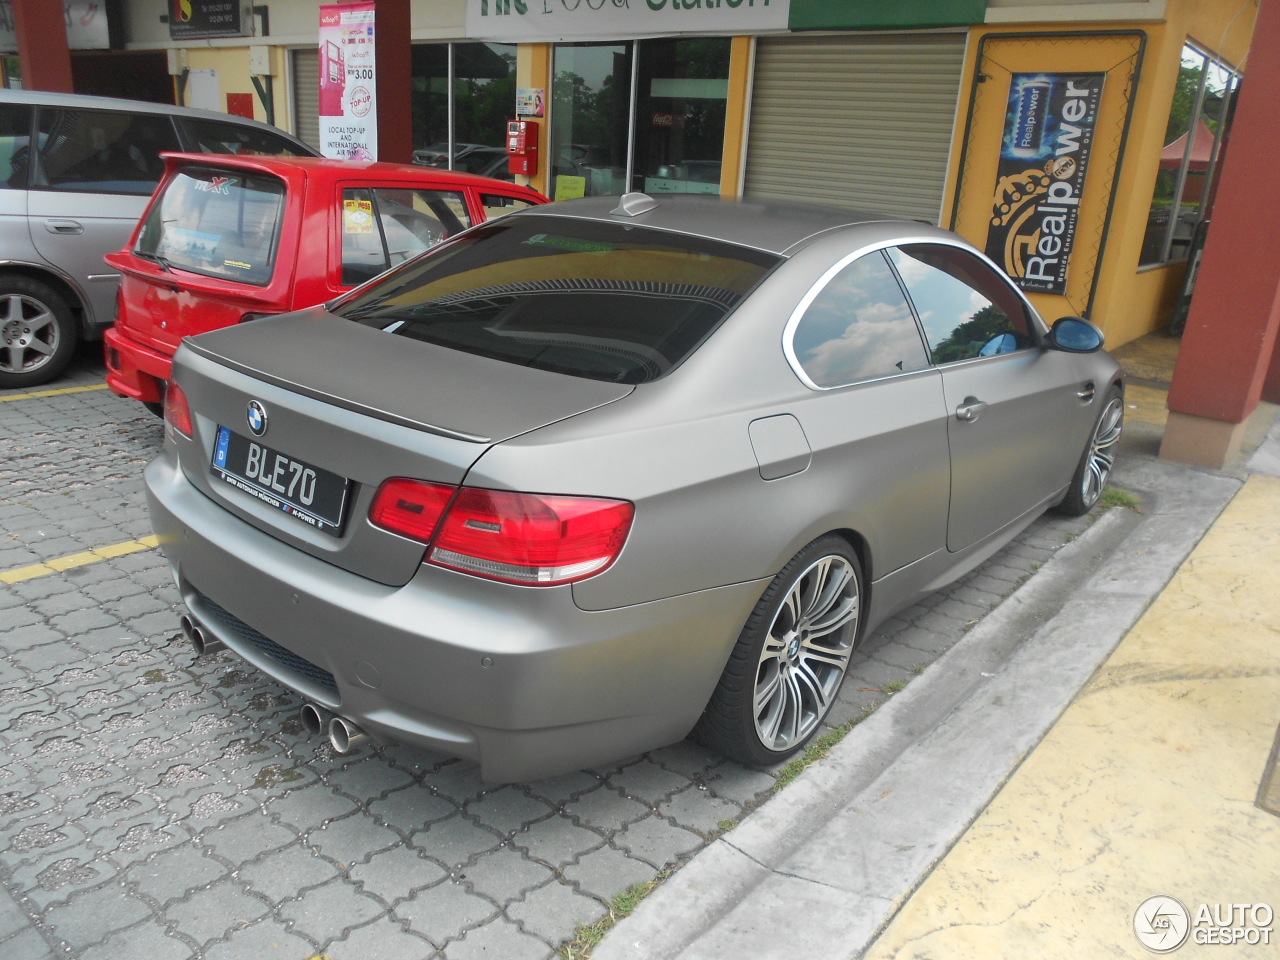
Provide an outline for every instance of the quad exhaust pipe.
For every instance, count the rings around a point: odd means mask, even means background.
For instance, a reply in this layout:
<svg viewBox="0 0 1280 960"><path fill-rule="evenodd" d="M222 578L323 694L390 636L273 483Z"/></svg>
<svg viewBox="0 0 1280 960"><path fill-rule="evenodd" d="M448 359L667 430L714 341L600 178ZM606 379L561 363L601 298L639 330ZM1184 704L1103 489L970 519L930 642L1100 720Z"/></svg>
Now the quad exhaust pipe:
<svg viewBox="0 0 1280 960"><path fill-rule="evenodd" d="M180 626L182 634L191 646L198 657L224 648L224 644L218 639L208 632L190 615L185 614L180 617Z"/></svg>
<svg viewBox="0 0 1280 960"><path fill-rule="evenodd" d="M308 702L301 709L301 717L305 730L315 737L327 733L330 744L336 754L346 754L355 750L368 736L357 724L322 707Z"/></svg>

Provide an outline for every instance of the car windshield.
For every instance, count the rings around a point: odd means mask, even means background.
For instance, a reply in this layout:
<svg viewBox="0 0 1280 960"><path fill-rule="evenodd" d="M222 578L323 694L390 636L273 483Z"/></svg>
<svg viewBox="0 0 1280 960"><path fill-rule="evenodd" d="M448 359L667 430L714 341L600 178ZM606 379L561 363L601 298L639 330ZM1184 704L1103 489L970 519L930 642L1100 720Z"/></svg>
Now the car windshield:
<svg viewBox="0 0 1280 960"><path fill-rule="evenodd" d="M166 185L145 219L133 252L167 266L256 285L265 285L270 281L275 260L285 190L284 183L272 177L216 168L191 167L180 170Z"/></svg>
<svg viewBox="0 0 1280 960"><path fill-rule="evenodd" d="M509 362L586 378L633 384L657 379L685 359L780 259L777 255L721 242L635 226L556 217L522 215L485 225L396 271L337 309L339 315L391 333Z"/></svg>

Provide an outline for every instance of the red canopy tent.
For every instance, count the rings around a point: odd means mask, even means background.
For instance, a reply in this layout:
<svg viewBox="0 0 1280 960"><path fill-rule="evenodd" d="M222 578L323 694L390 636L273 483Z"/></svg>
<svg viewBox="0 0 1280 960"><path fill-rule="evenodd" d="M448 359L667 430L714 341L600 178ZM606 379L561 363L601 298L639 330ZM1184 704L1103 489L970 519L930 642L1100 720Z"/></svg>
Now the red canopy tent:
<svg viewBox="0 0 1280 960"><path fill-rule="evenodd" d="M1188 168L1189 172L1202 174L1207 172L1209 164L1212 158L1215 135L1201 118L1196 124ZM1185 133L1164 147L1161 154L1160 168L1177 170L1181 164L1186 148L1187 134Z"/></svg>

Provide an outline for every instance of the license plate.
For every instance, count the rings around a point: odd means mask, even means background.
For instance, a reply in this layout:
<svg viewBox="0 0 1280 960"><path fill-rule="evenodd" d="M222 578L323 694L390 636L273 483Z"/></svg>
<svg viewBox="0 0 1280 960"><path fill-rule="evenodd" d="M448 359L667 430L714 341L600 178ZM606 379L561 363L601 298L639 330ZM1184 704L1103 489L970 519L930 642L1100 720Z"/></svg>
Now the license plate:
<svg viewBox="0 0 1280 960"><path fill-rule="evenodd" d="M211 466L212 473L228 483L297 519L332 536L340 536L350 483L348 479L284 454L233 432L225 426L219 426Z"/></svg>

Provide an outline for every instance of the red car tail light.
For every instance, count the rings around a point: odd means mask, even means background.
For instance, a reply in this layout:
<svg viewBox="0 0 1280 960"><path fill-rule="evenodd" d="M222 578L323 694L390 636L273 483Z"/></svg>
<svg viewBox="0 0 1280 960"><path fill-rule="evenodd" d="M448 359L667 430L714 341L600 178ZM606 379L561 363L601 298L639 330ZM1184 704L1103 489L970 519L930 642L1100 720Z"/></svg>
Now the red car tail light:
<svg viewBox="0 0 1280 960"><path fill-rule="evenodd" d="M179 385L171 381L165 390L164 405L164 419L167 426L189 439L193 436L193 430L191 416L187 399L184 391Z"/></svg>
<svg viewBox="0 0 1280 960"><path fill-rule="evenodd" d="M386 481L379 487L370 509L369 518L373 524L397 534L426 543L430 540L436 527L457 487L401 478L394 478Z"/></svg>
<svg viewBox="0 0 1280 960"><path fill-rule="evenodd" d="M605 570L618 556L629 532L634 508L630 502L567 496L548 496L464 487L444 518L427 556L427 562L491 579L527 585L556 585L584 579Z"/></svg>

